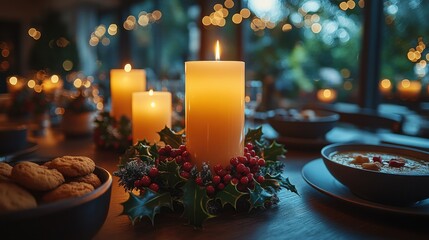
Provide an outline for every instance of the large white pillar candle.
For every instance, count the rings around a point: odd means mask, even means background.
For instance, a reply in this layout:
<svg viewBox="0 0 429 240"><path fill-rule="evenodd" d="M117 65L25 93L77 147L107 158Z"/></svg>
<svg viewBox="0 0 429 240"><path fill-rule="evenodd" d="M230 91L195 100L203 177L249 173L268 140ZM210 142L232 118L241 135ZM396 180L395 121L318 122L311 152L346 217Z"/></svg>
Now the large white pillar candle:
<svg viewBox="0 0 429 240"><path fill-rule="evenodd" d="M191 154L192 161L200 167L203 161L212 166L220 164L224 167L228 165L232 157L243 155L244 141L244 117L245 83L245 63L240 61L191 61L185 63L185 72L186 76L185 89L185 128L187 149Z"/></svg>
<svg viewBox="0 0 429 240"><path fill-rule="evenodd" d="M158 132L162 130L166 126L171 128L172 99L172 96L170 92L155 92L151 90L147 92L134 92L132 98L132 125L133 145L139 140L143 140L145 139L152 144L160 141Z"/></svg>
<svg viewBox="0 0 429 240"><path fill-rule="evenodd" d="M110 74L111 101L111 116L118 120L121 116L125 116L131 120L132 110L132 92L138 92L145 91L146 87L146 80L145 71L142 69L131 69L131 65L127 64L124 69L111 69Z"/></svg>

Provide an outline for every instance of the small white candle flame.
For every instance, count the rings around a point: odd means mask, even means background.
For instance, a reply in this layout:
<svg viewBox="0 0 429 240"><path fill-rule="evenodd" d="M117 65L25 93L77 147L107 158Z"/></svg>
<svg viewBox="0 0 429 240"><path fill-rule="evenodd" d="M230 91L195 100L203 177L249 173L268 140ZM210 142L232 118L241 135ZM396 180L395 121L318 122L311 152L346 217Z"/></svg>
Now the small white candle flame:
<svg viewBox="0 0 429 240"><path fill-rule="evenodd" d="M215 48L215 57L216 61L219 61L220 59L220 50L219 41L217 40Z"/></svg>
<svg viewBox="0 0 429 240"><path fill-rule="evenodd" d="M130 72L132 68L131 65L132 64L126 64L124 68L124 69L126 72Z"/></svg>
<svg viewBox="0 0 429 240"><path fill-rule="evenodd" d="M150 89L149 94L151 96L153 96L153 91L154 90Z"/></svg>
<svg viewBox="0 0 429 240"><path fill-rule="evenodd" d="M155 108L156 105L155 102L151 102L151 104L150 104L152 108Z"/></svg>

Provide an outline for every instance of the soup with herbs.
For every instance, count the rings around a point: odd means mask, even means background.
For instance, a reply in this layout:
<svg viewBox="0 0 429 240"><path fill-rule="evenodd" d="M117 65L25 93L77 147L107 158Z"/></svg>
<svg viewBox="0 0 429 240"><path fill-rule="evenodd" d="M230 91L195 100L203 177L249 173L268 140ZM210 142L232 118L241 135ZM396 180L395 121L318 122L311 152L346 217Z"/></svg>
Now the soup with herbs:
<svg viewBox="0 0 429 240"><path fill-rule="evenodd" d="M398 174L421 175L429 175L429 162L421 160L393 154L377 152L336 152L331 155L332 160L341 164L357 168L387 173Z"/></svg>

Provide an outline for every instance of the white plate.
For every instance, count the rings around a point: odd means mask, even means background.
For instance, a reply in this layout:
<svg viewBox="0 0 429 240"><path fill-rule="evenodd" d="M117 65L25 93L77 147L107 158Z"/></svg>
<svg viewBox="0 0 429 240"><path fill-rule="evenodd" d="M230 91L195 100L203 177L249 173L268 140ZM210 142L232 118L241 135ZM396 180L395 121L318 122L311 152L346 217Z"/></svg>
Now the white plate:
<svg viewBox="0 0 429 240"><path fill-rule="evenodd" d="M335 198L357 205L378 210L401 214L417 216L429 216L429 199L419 202L413 205L404 207L392 206L382 204L368 201L360 198L355 195L346 187L339 182L330 174L321 158L307 163L302 170L302 175L305 181L311 186L323 193Z"/></svg>

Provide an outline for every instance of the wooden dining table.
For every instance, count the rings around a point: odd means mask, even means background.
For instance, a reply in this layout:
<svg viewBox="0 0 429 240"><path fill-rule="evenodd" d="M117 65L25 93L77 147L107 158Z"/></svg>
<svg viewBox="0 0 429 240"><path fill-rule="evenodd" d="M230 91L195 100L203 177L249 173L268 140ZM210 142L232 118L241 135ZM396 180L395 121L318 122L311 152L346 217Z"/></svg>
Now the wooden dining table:
<svg viewBox="0 0 429 240"><path fill-rule="evenodd" d="M187 223L186 219L182 218L179 210L162 209L161 214L156 215L153 226L148 218L144 218L133 225L126 215L120 215L123 209L121 203L128 199L128 195L118 183L118 178L114 176L109 211L104 224L93 239L307 239L311 238L320 239L429 239L429 214L405 214L366 207L336 198L320 192L308 184L302 176L302 169L308 163L320 158L320 150L290 149L286 146L287 152L285 158L281 160L285 165L284 174L297 188L299 195L283 189L279 194L280 202L276 205L266 209L247 211L226 211L221 213L216 217L205 221L202 229L195 229ZM56 127L46 129L43 135L30 138L37 143L38 149L28 157L35 157L48 158L65 155L81 155L91 157L97 165L106 169L111 173L117 170L118 159L121 153L110 149L100 149L95 146L91 136L81 137L67 137Z"/></svg>

